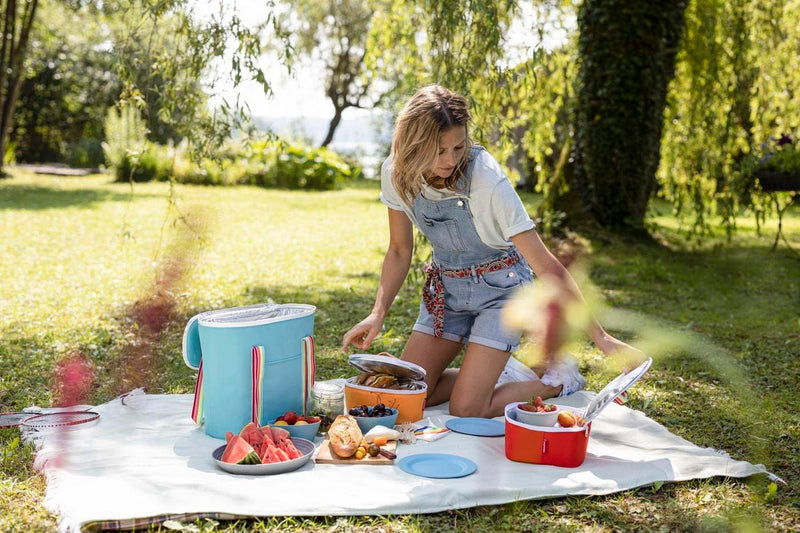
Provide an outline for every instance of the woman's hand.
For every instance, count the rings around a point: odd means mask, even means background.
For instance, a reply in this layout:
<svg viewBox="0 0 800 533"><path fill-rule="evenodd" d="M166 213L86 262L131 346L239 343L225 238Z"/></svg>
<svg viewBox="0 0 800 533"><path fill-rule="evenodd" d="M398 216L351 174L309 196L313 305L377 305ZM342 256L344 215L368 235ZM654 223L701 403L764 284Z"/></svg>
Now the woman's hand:
<svg viewBox="0 0 800 533"><path fill-rule="evenodd" d="M607 355L614 357L621 366L624 372L626 373L635 368L645 361L647 357L642 351L606 333L593 340L595 345L603 352Z"/></svg>
<svg viewBox="0 0 800 533"><path fill-rule="evenodd" d="M345 354L349 353L349 346L352 345L361 350L366 350L371 344L380 331L383 325L383 320L377 313L372 313L363 320L350 329L344 336L342 347Z"/></svg>

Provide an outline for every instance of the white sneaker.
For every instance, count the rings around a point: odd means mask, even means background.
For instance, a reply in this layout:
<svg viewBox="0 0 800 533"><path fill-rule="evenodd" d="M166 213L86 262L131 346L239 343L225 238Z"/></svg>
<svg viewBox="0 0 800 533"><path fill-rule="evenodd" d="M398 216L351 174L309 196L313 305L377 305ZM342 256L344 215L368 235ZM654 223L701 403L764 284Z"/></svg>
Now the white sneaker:
<svg viewBox="0 0 800 533"><path fill-rule="evenodd" d="M558 397L566 396L583 389L586 384L586 380L579 372L577 360L571 356L563 356L559 361L552 363L541 378L542 383L555 387L561 385L562 390Z"/></svg>
<svg viewBox="0 0 800 533"><path fill-rule="evenodd" d="M503 371L502 372L497 381L497 385L501 385L508 382L520 382L538 380L539 378L535 372L513 356L510 356Z"/></svg>

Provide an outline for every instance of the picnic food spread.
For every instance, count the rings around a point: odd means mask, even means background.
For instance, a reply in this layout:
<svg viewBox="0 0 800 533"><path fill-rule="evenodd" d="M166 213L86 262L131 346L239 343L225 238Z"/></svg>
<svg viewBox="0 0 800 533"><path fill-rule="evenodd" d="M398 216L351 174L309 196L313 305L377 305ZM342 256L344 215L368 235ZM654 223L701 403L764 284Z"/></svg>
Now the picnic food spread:
<svg viewBox="0 0 800 533"><path fill-rule="evenodd" d="M303 425L316 423L321 421L321 416L306 416L298 415L293 411L289 410L283 415L281 415L275 420L274 425Z"/></svg>
<svg viewBox="0 0 800 533"><path fill-rule="evenodd" d="M292 443L289 432L283 429L267 425L259 427L251 422L244 426L238 435L228 432L226 436L227 445L221 458L222 462L234 464L264 464L281 462L299 458L303 455Z"/></svg>
<svg viewBox="0 0 800 533"><path fill-rule="evenodd" d="M226 432L226 445L216 449L213 455L219 467L232 473L250 474L290 472L306 463L315 451L314 439L318 434L325 437L315 456L316 463L369 464L393 464L397 456L395 451L399 441L412 445L418 439L431 441L444 437L451 430L474 436L490 438L504 437L506 458L515 461L570 467L580 466L585 457L593 419L610 403L645 374L653 360L647 360L631 372L619 376L606 386L584 410L545 402L538 396L526 401L506 405L504 423L493 419L455 418L447 420L445 428L415 423L423 419L426 393L425 370L417 365L386 355L355 354L348 361L361 372L348 380L314 383L304 393L312 402L302 401L302 411L288 409L273 419L272 424L260 425L262 411L260 394L253 393L252 421L245 424L238 434ZM254 373L253 384L260 383ZM487 426L495 423L499 428Z"/></svg>
<svg viewBox="0 0 800 533"><path fill-rule="evenodd" d="M573 413L569 411L561 411L558 415L558 424L562 427L574 427L572 426L583 427L586 422L584 418L578 414Z"/></svg>
<svg viewBox="0 0 800 533"><path fill-rule="evenodd" d="M423 418L425 401L427 394L427 386L424 380L426 373L424 368L413 363L399 359L387 354L354 354L349 357L349 363L361 372L345 382L345 405L348 410L354 407L381 403L398 411L397 424L416 422Z"/></svg>
<svg viewBox="0 0 800 533"><path fill-rule="evenodd" d="M557 407L552 404L545 404L540 396L536 396L534 399L527 403L521 404L517 406L519 409L531 412L547 412L556 411Z"/></svg>
<svg viewBox="0 0 800 533"><path fill-rule="evenodd" d="M528 402L515 402L507 405L505 409L505 454L508 459L515 461L572 468L580 466L585 459L593 421L601 411L645 374L652 363L652 359L648 359L638 367L627 373L620 374L600 391L584 410L577 409L564 405L556 405L557 415L556 421L545 425L525 422L521 419L527 411L519 408ZM547 412L529 414L544 416ZM534 404L543 402L534 400Z"/></svg>
<svg viewBox="0 0 800 533"><path fill-rule="evenodd" d="M336 455L343 458L350 457L355 454L363 437L362 433L355 418L350 415L338 415L328 430L328 436L331 448Z"/></svg>

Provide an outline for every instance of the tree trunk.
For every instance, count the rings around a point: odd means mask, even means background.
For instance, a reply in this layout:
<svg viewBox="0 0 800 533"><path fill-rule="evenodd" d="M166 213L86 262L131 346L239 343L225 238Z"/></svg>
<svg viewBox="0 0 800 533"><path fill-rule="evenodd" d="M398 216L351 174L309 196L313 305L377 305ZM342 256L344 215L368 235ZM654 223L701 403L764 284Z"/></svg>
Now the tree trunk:
<svg viewBox="0 0 800 533"><path fill-rule="evenodd" d="M37 8L38 0L30 0L24 4L21 14L17 15L17 5L15 0L6 0L4 17L0 28L3 32L3 40L0 49L0 101L0 178L4 175L3 166L6 147L22 79L22 67L32 26L34 21ZM17 34L16 26L18 19L20 24Z"/></svg>
<svg viewBox="0 0 800 533"><path fill-rule="evenodd" d="M579 208L567 213L568 218L587 218L603 227L618 231L644 232L644 219L650 197L656 185L655 174L659 163L663 116L668 85L674 74L675 57L680 43L687 0L671 0L662 2L639 0L586 0L579 14L579 48L580 60L573 159L574 167L569 176L571 191L580 199Z"/></svg>
<svg viewBox="0 0 800 533"><path fill-rule="evenodd" d="M332 141L336 130L341 120L342 116L343 108L336 106L334 115L330 122L329 127L327 134L325 138L321 143L320 147L327 147Z"/></svg>

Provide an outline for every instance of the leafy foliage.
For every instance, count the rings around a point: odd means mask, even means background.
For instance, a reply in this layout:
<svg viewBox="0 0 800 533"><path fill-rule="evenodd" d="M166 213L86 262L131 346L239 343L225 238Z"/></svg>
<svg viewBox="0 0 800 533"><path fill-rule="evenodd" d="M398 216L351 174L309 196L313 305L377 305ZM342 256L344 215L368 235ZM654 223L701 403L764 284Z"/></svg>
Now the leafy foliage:
<svg viewBox="0 0 800 533"><path fill-rule="evenodd" d="M119 110L113 107L108 109L105 124L105 132L106 142L102 144L106 159L110 167L114 169L117 181L128 181L132 167L131 160L135 154L140 154L145 151L147 144L147 129L138 109L132 105L125 105ZM143 181L141 178L134 181Z"/></svg>
<svg viewBox="0 0 800 533"><path fill-rule="evenodd" d="M332 190L361 177L361 167L347 161L335 152L324 148L314 148L299 144L292 144L276 139L253 141L243 144L228 142L208 157L191 159L186 141L173 145L159 145L146 140L144 124L134 107L125 106L121 115L112 109L109 114L109 142L104 145L117 181L125 182L166 181L203 185L253 185L270 188L317 190Z"/></svg>
<svg viewBox="0 0 800 533"><path fill-rule="evenodd" d="M792 137L791 135L785 133L780 138L770 137L767 142L763 143L759 152L751 154L748 158L742 165L743 173L748 174L756 173L763 170L800 174L800 143L796 140L797 136Z"/></svg>
<svg viewBox="0 0 800 533"><path fill-rule="evenodd" d="M8 140L8 134L11 127L22 80L24 60L28 51L31 32L35 19L38 6L38 0L32 0L20 2L13 0L2 0L0 4L0 12L4 13L0 21L0 154L4 155L0 163L0 178L5 176L2 166L5 159Z"/></svg>
<svg viewBox="0 0 800 533"><path fill-rule="evenodd" d="M353 169L334 152L324 148L310 148L299 146L284 146L276 150L273 146L273 154L265 156L272 159L272 163L263 174L249 175L245 182L267 187L292 189L329 190L337 188L347 180L358 176L360 169Z"/></svg>
<svg viewBox="0 0 800 533"><path fill-rule="evenodd" d="M691 233L699 238L710 231L712 216L722 216L729 235L736 229L736 217L741 206L751 209L760 221L767 214L779 212L789 199L787 194L779 195L777 205L773 200L754 193L748 168L764 154L757 155L758 148L772 136L795 128L800 112L800 93L789 88L797 86L800 61L796 47L800 32L800 3L775 1L764 2L694 0L687 10L687 23L676 67L676 76L671 85L662 146L662 162L659 170L660 194L671 202L677 215Z"/></svg>

